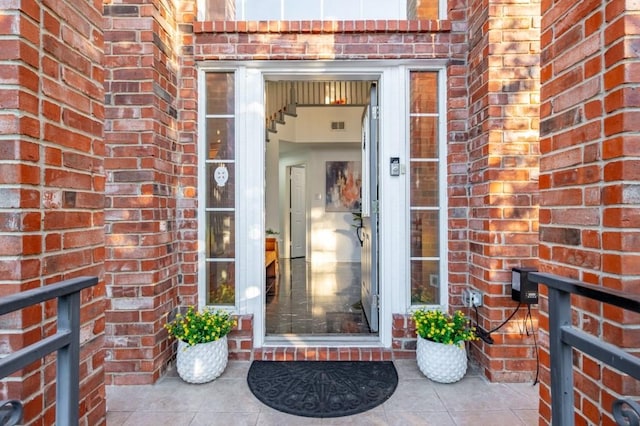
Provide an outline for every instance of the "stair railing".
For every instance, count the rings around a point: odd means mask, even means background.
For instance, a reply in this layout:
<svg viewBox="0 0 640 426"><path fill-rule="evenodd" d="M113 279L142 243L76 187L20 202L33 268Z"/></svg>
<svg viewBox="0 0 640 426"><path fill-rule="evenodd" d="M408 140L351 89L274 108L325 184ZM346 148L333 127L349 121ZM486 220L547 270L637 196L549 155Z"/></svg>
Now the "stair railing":
<svg viewBox="0 0 640 426"><path fill-rule="evenodd" d="M616 346L574 327L572 323L571 295L575 294L640 314L640 297L619 291L605 288L546 273L533 272L528 274L530 280L547 286L549 291L548 297L549 309L549 336L552 418L552 426L574 426L574 397L572 348L574 348L640 381L640 358ZM640 421L640 405L629 399L618 399L613 403L612 412L618 425L638 425Z"/></svg>
<svg viewBox="0 0 640 426"><path fill-rule="evenodd" d="M4 315L57 297L57 333L9 354L0 360L0 379L4 378L57 350L56 387L56 425L74 426L78 424L79 408L79 382L80 324L80 290L98 284L98 277L80 277L53 284L0 298L0 315ZM22 422L22 402L15 400L0 402L0 425L14 425Z"/></svg>

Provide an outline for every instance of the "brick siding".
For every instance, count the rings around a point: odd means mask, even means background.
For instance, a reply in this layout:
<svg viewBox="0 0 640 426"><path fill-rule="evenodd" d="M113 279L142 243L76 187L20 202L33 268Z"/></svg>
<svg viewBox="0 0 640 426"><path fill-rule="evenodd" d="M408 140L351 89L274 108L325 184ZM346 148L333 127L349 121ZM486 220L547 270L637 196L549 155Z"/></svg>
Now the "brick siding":
<svg viewBox="0 0 640 426"><path fill-rule="evenodd" d="M229 21L195 22L195 2L182 2L176 11L175 40L180 40L180 54L176 56L180 93L175 102L179 117L177 141L184 159L177 175L182 187L178 197L177 243L180 248L181 283L178 288L179 300L194 302L197 296L196 123L197 87L195 66L198 61L236 60L448 59L448 133L449 256L450 302L459 308L461 290L471 285L485 291L487 307L480 310L482 325L487 328L505 319L513 305L507 298L510 267L531 261L537 255L537 201L535 197L537 186L537 38L539 21L534 14L537 4L504 6L492 5L490 19L479 5L469 10L463 2L452 1L448 6L448 20L374 21L279 21L257 22ZM503 340L497 335L497 344L509 343L509 350L501 351L478 346L478 356L487 361L485 375L496 380L527 380L534 376L535 364L530 338L518 335ZM485 36L487 52L485 77L493 80L491 87L481 87L479 103L492 103L476 112L470 103L467 89L478 69L466 66L468 58L478 56L476 51L469 51L467 34L472 22L483 28L491 22L491 37ZM469 248L487 247L488 253L469 256ZM499 180L505 185L498 190L481 180ZM120 10L137 23L132 5ZM513 52L508 54L499 50L502 41L509 42ZM518 354L516 372L508 361L513 358L511 354ZM475 155L473 174L469 168L469 152ZM394 345L412 345L409 341L394 341ZM509 19L497 19L501 13L509 14ZM131 106L118 106L117 111L126 111ZM491 235L500 241L485 242ZM488 199L495 207L483 205ZM468 122L480 119L471 128ZM490 111L490 119L481 118ZM467 22L468 12L474 18ZM504 87L495 86L504 80Z"/></svg>
<svg viewBox="0 0 640 426"><path fill-rule="evenodd" d="M177 305L197 303L196 140L197 105L195 64L200 60L447 59L448 113L449 283L451 306L460 307L460 291L470 286L484 292L484 306L479 309L480 325L487 330L502 322L516 305L509 299L510 268L540 262L539 269L634 293L638 275L637 162L638 103L633 84L637 84L638 9L625 0L541 2L449 1L448 20L377 21L195 22L195 2L156 1L137 4L108 3L104 7L76 0L66 0L52 5L30 2L3 5L0 48L0 135L0 270L3 274L2 294L10 294L79 275L97 275L101 284L82 294L81 424L104 424L104 374L108 371L107 383L152 383L162 374L174 351L162 327L166 313ZM233 359L390 359L413 356L416 335L406 314L395 314L393 322L393 344L390 350L342 348L253 349L251 316L243 316L228 339ZM578 354L576 362L576 420L580 423L613 424L607 409L618 394L639 395L637 384ZM472 351L491 380L529 380L535 371L531 338L517 331L524 312L494 337L495 345L476 344ZM0 384L2 398L15 397L26 400L25 421L52 423L53 363L51 356ZM637 318L576 300L575 324L623 347L638 348ZM54 324L55 310L48 305L3 318L1 341L11 350L48 333ZM546 300L541 298L541 422L550 424L549 365ZM538 108L538 74L543 84ZM538 61L540 25L543 50ZM103 342L108 360L103 367ZM538 145L538 113L541 139Z"/></svg>
<svg viewBox="0 0 640 426"><path fill-rule="evenodd" d="M106 313L107 322L106 357L107 384L137 384L154 383L166 370L172 350L163 327L168 312L181 302L178 298L178 287L180 280L180 225L178 203L184 189L180 180L183 148L179 142L177 88L179 78L176 12L172 1L156 1L143 4L108 4L104 6L106 89L105 105L106 123L105 137L107 173L105 219L107 232L106 249L107 258L105 279L109 296ZM193 299L184 300L185 304L195 303Z"/></svg>
<svg viewBox="0 0 640 426"><path fill-rule="evenodd" d="M538 215L538 163L539 19L538 2L508 3L496 1L471 1L469 25L469 72L467 78L469 90L468 189L469 193L468 226L469 285L483 293L483 306L478 308L479 324L484 330L491 330L503 322L517 306L510 298L511 267L520 266L536 266L538 235L537 223ZM514 319L492 335L494 342L493 346L478 340L472 347L472 352L483 368L486 376L492 380L503 381L520 381L533 380L536 368L534 340L521 330L526 311L521 309ZM470 309L464 311L474 318L476 313Z"/></svg>
<svg viewBox="0 0 640 426"><path fill-rule="evenodd" d="M0 133L4 138L0 153L0 268L4 295L83 274L100 276L100 286L83 294L82 424L100 424L104 416L104 373L107 383L130 384L154 383L166 369L175 351L162 327L166 314L176 306L197 303L197 95L196 64L200 61L273 60L438 59L447 61L447 114L448 254L450 305L460 309L462 289L472 287L484 292L484 306L479 309L480 326L489 330L504 321L516 305L510 299L510 267L539 265L539 269L630 292L637 283L638 185L637 159L638 101L633 84L637 84L637 11L626 1L448 1L448 20L375 21L195 22L196 2L151 1L133 4L110 3L103 5L67 0L51 5L25 2L21 7L3 6L0 48ZM341 348L253 349L252 318L243 316L229 339L233 359L391 359L414 356L415 338L411 322L403 312L393 318L393 347L387 350ZM494 335L495 344L475 343L471 350L489 379L499 381L532 380L536 369L533 339L520 331L525 311ZM576 417L580 423L610 424L609 403L618 394L638 394L637 385L585 357L577 356ZM28 400L26 419L52 419L52 381L42 382L40 371L50 378L51 361L47 360L0 384L3 395ZM624 347L638 348L637 318L577 301L575 323ZM1 339L12 349L52 328L55 312L47 306L2 321L2 329L23 331ZM550 423L547 316L544 296L541 302L541 421ZM104 339L106 364L102 367Z"/></svg>
<svg viewBox="0 0 640 426"><path fill-rule="evenodd" d="M79 0L64 0L57 2L4 2L0 9L0 167L0 296L8 295L83 275L98 276L99 284L81 293L80 425L103 425L106 409L104 382L103 351L105 323L104 310L104 209L103 76L103 34L101 26L101 5ZM55 420L55 356L50 355L0 383L0 399L18 398L24 402L24 424L53 424ZM3 354L9 353L42 339L55 331L57 312L53 301L2 317L0 339Z"/></svg>
<svg viewBox="0 0 640 426"><path fill-rule="evenodd" d="M640 11L635 3L618 0L574 2L570 0L543 2L542 13L541 99L540 228L540 270L602 286L636 294L638 279L638 239L640 224L638 217L638 131L640 99L634 94L640 80L637 49ZM620 394L636 399L640 392L638 381L622 376L592 359L575 352L574 359L576 424L593 424L612 425L611 404ZM614 345L636 350L639 346L637 316L575 298L573 319L575 325ZM542 424L551 424L547 304L544 298L541 311L541 410Z"/></svg>

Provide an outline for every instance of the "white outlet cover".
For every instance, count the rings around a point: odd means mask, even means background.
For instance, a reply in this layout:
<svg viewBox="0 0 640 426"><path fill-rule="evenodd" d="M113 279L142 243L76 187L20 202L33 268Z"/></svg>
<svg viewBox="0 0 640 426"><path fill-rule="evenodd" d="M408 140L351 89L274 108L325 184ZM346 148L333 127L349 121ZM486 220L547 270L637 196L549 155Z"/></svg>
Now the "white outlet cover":
<svg viewBox="0 0 640 426"><path fill-rule="evenodd" d="M224 166L220 166L215 169L214 174L214 178L217 184L217 185L221 187L225 185L228 180L229 175L228 173L228 169Z"/></svg>

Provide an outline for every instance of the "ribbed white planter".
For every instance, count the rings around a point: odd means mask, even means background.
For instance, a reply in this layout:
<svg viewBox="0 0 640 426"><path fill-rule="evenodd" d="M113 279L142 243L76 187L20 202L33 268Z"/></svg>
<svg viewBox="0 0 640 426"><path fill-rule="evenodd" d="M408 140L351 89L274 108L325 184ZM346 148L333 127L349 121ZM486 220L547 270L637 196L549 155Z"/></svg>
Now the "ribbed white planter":
<svg viewBox="0 0 640 426"><path fill-rule="evenodd" d="M198 344L191 346L182 341L178 340L177 359L177 371L179 376L186 382L199 384L208 382L213 380L221 375L226 367L228 360L228 352L227 337L225 336L213 342Z"/></svg>
<svg viewBox="0 0 640 426"><path fill-rule="evenodd" d="M467 355L463 341L458 345L437 343L418 336L416 352L417 363L420 370L424 375L435 382L444 383L452 383L460 380L465 375L467 368Z"/></svg>

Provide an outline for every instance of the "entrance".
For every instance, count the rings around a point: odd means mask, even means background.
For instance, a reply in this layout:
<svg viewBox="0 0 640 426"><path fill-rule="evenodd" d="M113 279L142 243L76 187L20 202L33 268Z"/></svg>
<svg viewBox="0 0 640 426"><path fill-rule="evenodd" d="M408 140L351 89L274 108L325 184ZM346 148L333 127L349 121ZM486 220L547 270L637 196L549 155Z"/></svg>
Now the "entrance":
<svg viewBox="0 0 640 426"><path fill-rule="evenodd" d="M291 234L290 243L291 251L290 258L292 259L306 257L306 219L307 215L306 208L306 172L304 166L294 166L289 169L290 183L290 220Z"/></svg>
<svg viewBox="0 0 640 426"><path fill-rule="evenodd" d="M447 180L446 70L443 64L427 67L423 61L248 61L202 64L198 82L208 107L199 109L200 115L198 183L198 304L226 306L251 320L253 347L304 346L325 346L392 347L394 315L406 313L414 305L448 306L447 241L449 218ZM292 168L304 168L305 179L298 194L302 194L303 257L292 254L291 173ZM365 110L378 116L370 103L374 82L379 96L378 141L367 144L363 124ZM299 318L308 318L307 323L325 323L324 331L294 330ZM285 319L275 320L277 301L290 304ZM297 295L291 279L299 271L306 274ZM357 314L368 330L355 332L350 318ZM367 147L375 147L376 160L362 160ZM370 227L371 254L365 249L366 227ZM375 216L357 215L368 207ZM365 182L370 171L378 183ZM377 312L379 324L377 333L372 325ZM337 308L327 302L342 297ZM326 323L340 324L328 330ZM367 270L373 279L367 285Z"/></svg>
<svg viewBox="0 0 640 426"><path fill-rule="evenodd" d="M266 295L265 328L267 336L305 335L320 336L377 336L379 312L378 281L378 146L377 81L362 79L321 81L317 75L300 80L273 79L265 81L266 144L265 167L265 228L276 230L279 243L279 267L275 285L270 285Z"/></svg>

